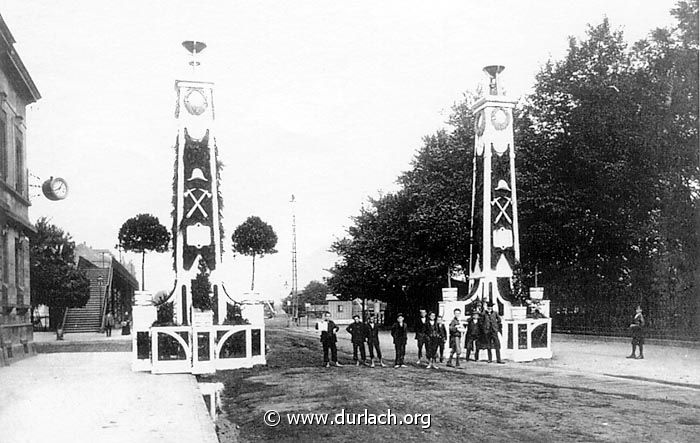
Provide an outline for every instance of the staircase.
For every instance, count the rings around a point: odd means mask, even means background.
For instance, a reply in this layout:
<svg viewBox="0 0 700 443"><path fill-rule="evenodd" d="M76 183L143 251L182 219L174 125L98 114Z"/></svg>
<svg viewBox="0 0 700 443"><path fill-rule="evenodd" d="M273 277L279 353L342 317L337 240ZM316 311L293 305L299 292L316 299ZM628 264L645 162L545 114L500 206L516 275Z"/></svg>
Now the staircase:
<svg viewBox="0 0 700 443"><path fill-rule="evenodd" d="M102 318L102 306L101 302L104 303L105 298L111 283L110 279L111 275L111 268L85 268L84 270L90 281L90 297L86 305L81 308L69 308L66 317L64 328L64 333L93 332L99 332L101 328ZM98 285L98 277L102 276L102 285Z"/></svg>

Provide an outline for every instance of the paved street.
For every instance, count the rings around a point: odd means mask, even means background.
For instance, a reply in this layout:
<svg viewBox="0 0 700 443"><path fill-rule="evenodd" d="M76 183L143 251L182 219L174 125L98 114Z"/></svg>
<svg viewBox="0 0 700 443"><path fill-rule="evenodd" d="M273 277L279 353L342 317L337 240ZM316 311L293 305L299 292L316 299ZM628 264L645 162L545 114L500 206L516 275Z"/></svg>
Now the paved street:
<svg viewBox="0 0 700 443"><path fill-rule="evenodd" d="M130 354L122 352L86 352L41 354L15 362L10 366L0 368L0 443L69 442L73 443L178 442L216 443L216 435L194 377L190 375L152 375L148 373L133 373L130 369Z"/></svg>

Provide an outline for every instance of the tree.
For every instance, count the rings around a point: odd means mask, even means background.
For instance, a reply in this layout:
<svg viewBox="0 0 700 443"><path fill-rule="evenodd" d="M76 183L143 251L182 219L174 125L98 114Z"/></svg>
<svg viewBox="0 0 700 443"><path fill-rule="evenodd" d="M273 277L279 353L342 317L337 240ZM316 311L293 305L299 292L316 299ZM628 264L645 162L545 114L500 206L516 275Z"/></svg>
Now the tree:
<svg viewBox="0 0 700 443"><path fill-rule="evenodd" d="M277 252L274 248L277 244L278 238L272 227L256 216L250 216L247 220L237 227L232 235L233 250L240 254L252 257L252 270L251 291L254 290L255 264L256 255L262 257L267 254L273 254Z"/></svg>
<svg viewBox="0 0 700 443"><path fill-rule="evenodd" d="M131 251L142 254L142 290L145 290L145 255L146 251L164 252L167 251L171 236L165 227L161 225L157 217L149 214L141 214L129 219L121 226L118 235L119 246L127 251Z"/></svg>
<svg viewBox="0 0 700 443"><path fill-rule="evenodd" d="M457 267L467 269L471 194L471 178L474 136L470 107L475 100L474 95L467 93L462 102L455 104L449 121L452 131L442 130L423 138L423 145L414 158L411 170L401 175L398 181L403 187L398 191L369 200L369 206L362 208L359 215L353 218L354 225L349 228L347 237L335 241L330 249L342 258L332 269L328 283L335 293L350 297L377 298L410 308L432 304L436 292L448 282L448 274Z"/></svg>
<svg viewBox="0 0 700 443"><path fill-rule="evenodd" d="M571 306L597 306L596 312L605 311L614 319L628 314L619 310L641 302L650 313L650 325L677 334L688 334L695 329L692 319L698 322L697 275L700 240L696 224L698 220L698 100L697 1L683 2L673 11L680 23L675 29L656 29L648 38L628 48L619 31L613 31L607 21L590 28L584 41L571 40L565 60L550 62L539 73L534 93L523 111L517 138L522 257L525 270L538 264L555 303Z"/></svg>
<svg viewBox="0 0 700 443"><path fill-rule="evenodd" d="M85 273L76 267L74 253L75 245L70 236L58 227L50 223L46 217L42 217L36 222L37 234L31 239L30 250L31 294L31 306L45 305L50 308L50 319L51 327L59 327L66 308L84 307L89 299L90 282Z"/></svg>
<svg viewBox="0 0 700 443"><path fill-rule="evenodd" d="M298 295L298 302L301 307L307 303L314 305L324 304L326 295L332 292L327 284L316 280L311 280ZM293 295L290 295L281 301L286 305L287 301L294 302Z"/></svg>
<svg viewBox="0 0 700 443"><path fill-rule="evenodd" d="M198 266L198 274L191 284L192 302L193 307L203 310L209 310L212 308L211 285L209 278L209 270L204 259L200 259Z"/></svg>

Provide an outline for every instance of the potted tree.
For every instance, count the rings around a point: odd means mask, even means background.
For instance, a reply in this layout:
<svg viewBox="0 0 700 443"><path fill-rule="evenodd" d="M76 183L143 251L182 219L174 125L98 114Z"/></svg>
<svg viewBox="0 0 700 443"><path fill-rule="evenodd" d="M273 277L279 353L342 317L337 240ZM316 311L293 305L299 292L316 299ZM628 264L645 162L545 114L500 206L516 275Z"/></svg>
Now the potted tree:
<svg viewBox="0 0 700 443"><path fill-rule="evenodd" d="M211 284L209 278L210 272L204 259L200 258L198 265L198 273L195 279L192 281L191 288L193 312L193 323L204 326L211 326L213 323L213 317L211 291L212 293Z"/></svg>
<svg viewBox="0 0 700 443"><path fill-rule="evenodd" d="M513 319L518 320L527 318L527 302L529 299L526 292L522 272L522 266L517 260L513 268L513 277L512 281L514 302L511 310Z"/></svg>

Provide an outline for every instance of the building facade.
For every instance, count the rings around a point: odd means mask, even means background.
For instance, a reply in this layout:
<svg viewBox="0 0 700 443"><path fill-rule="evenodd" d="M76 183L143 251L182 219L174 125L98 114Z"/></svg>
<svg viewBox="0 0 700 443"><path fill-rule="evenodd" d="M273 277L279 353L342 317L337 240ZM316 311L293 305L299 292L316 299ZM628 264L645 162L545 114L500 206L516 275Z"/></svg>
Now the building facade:
<svg viewBox="0 0 700 443"><path fill-rule="evenodd" d="M0 15L0 351L0 365L5 364L25 354L32 353L32 333L30 301L29 240L35 229L28 219L28 209L30 205L28 189L28 169L26 163L26 107L40 99L40 94L14 47L15 39Z"/></svg>

